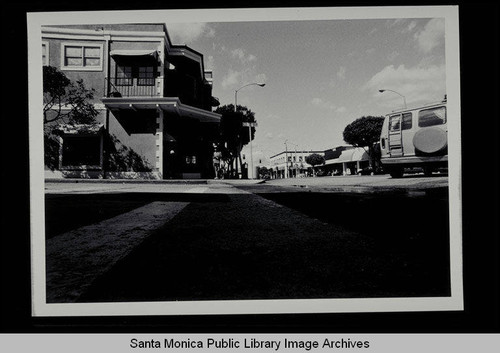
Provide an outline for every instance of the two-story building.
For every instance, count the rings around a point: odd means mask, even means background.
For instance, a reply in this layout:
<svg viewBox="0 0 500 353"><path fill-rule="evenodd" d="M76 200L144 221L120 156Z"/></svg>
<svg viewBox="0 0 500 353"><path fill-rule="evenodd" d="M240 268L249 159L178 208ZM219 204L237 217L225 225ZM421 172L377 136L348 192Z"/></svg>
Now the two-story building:
<svg viewBox="0 0 500 353"><path fill-rule="evenodd" d="M306 163L306 157L312 154L319 154L325 158L325 162L321 166L315 167L324 175L356 175L360 170L369 166L369 156L364 148L351 146L339 146L334 148L326 150L306 151L287 150L271 156L269 166L272 178L289 178L307 176L312 176L312 166Z"/></svg>
<svg viewBox="0 0 500 353"><path fill-rule="evenodd" d="M300 150L286 150L274 155L270 157L269 161L271 173L272 178L285 178L298 177L312 175L312 166L305 161L306 157L312 154L318 154L324 156L324 151L318 151L312 150L308 151Z"/></svg>
<svg viewBox="0 0 500 353"><path fill-rule="evenodd" d="M86 87L95 89L93 105L100 112L96 119L98 124L92 127L59 124L53 128L59 131L60 141L59 168L54 172L46 171L46 175L69 177L124 178L140 177L161 179L172 178L204 178L213 177L213 143L218 133L220 116L212 111L212 107L218 105L217 99L212 96L212 73L205 70L202 54L186 46L172 44L165 24L104 24L100 25L43 26L42 31L43 64L57 68L73 81L82 79ZM106 137L119 142L122 149L134 152L143 162L143 168L113 169L108 161L112 156L112 151L107 151Z"/></svg>

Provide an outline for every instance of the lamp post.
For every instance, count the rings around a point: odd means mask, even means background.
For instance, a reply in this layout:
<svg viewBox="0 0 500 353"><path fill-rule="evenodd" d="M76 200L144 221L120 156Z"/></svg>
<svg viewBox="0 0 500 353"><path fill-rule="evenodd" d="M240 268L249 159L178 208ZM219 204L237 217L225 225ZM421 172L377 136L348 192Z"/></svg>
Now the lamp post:
<svg viewBox="0 0 500 353"><path fill-rule="evenodd" d="M389 91L394 93L402 97L404 102L404 109L407 109L406 99L405 96L393 90L387 89L380 89L379 92L382 93L386 91Z"/></svg>
<svg viewBox="0 0 500 353"><path fill-rule="evenodd" d="M244 125L242 126L248 126L249 130L250 155L250 165L249 172L252 171L251 172L251 178L249 173L248 174L248 178L252 179L254 178L253 163L253 157L252 144L251 131L252 127L258 126L256 122L247 122L242 124ZM265 87L265 83L249 83L235 90L235 101L234 110L236 113L237 109L237 92L244 88L252 85L256 85L261 87Z"/></svg>
<svg viewBox="0 0 500 353"><path fill-rule="evenodd" d="M236 113L237 107L237 95L238 91L239 91L244 88L252 85L256 85L262 87L266 86L265 85L265 83L250 83L241 87L236 90L235 91L235 103L234 110Z"/></svg>

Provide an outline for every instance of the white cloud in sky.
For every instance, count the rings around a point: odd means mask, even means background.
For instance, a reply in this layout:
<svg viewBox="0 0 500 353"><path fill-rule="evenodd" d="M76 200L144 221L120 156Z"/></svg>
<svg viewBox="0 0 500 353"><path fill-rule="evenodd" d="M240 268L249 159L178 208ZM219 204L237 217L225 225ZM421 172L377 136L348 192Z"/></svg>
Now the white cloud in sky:
<svg viewBox="0 0 500 353"><path fill-rule="evenodd" d="M342 106L340 107L333 103L322 99L317 97L316 97L311 100L311 104L322 109L325 109L337 112L338 113L344 113L346 110L346 108Z"/></svg>
<svg viewBox="0 0 500 353"><path fill-rule="evenodd" d="M257 74L255 67L247 67L243 70L239 71L229 68L227 73L222 80L221 85L224 89L231 88L237 88L237 87L245 84L254 82L259 83L266 83L267 78L265 74L261 73ZM251 86L247 89L252 89L256 87Z"/></svg>
<svg viewBox="0 0 500 353"><path fill-rule="evenodd" d="M230 68L228 71L228 73L224 76L222 81L221 84L223 88L227 88L232 86L236 86L240 80L241 74L241 72L236 71Z"/></svg>
<svg viewBox="0 0 500 353"><path fill-rule="evenodd" d="M407 31L410 32L415 28L417 24L416 21L411 21L407 28Z"/></svg>
<svg viewBox="0 0 500 353"><path fill-rule="evenodd" d="M206 57L205 60L205 69L210 70L214 70L215 68L215 64L214 57L210 55L211 56Z"/></svg>
<svg viewBox="0 0 500 353"><path fill-rule="evenodd" d="M337 74L336 74L338 79L344 80L346 77L346 68L343 66L341 66L337 72Z"/></svg>
<svg viewBox="0 0 500 353"><path fill-rule="evenodd" d="M243 63L251 62L256 60L256 56L252 54L247 54L242 48L238 48L231 51L231 54L233 58L237 58L238 59Z"/></svg>
<svg viewBox="0 0 500 353"><path fill-rule="evenodd" d="M394 51L389 54L388 55L387 57L388 61L392 61L391 62L395 60L397 56L398 57L399 56L399 52L395 51Z"/></svg>
<svg viewBox="0 0 500 353"><path fill-rule="evenodd" d="M166 23L167 29L171 39L174 44L188 44L202 37L206 37L211 38L215 36L215 31L209 24L205 23Z"/></svg>
<svg viewBox="0 0 500 353"><path fill-rule="evenodd" d="M444 37L445 27L444 19L439 18L435 18L430 20L426 25L423 30L417 32L414 36L417 42L419 49L426 53L430 52L433 49L439 45L444 41Z"/></svg>
<svg viewBox="0 0 500 353"><path fill-rule="evenodd" d="M381 97L378 89L391 89L405 96L408 104L415 102L426 102L435 101L441 99L446 91L445 83L446 73L444 64L440 66L418 67L408 68L403 65L396 67L392 65L386 67L372 77L363 87L363 89L373 91L373 95L381 102L385 102L387 106L393 105L398 100L402 98L393 93L387 92Z"/></svg>

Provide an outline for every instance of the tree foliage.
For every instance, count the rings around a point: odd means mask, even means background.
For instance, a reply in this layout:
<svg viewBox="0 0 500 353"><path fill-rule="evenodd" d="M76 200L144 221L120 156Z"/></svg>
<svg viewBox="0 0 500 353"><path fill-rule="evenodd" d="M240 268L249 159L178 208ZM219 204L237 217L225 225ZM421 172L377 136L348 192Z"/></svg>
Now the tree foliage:
<svg viewBox="0 0 500 353"><path fill-rule="evenodd" d="M106 161L106 170L112 172L127 172L131 171L136 172L151 172L153 169L151 165L145 159L132 149L122 144L120 140L113 135L108 135L106 142L106 148L108 152L108 157Z"/></svg>
<svg viewBox="0 0 500 353"><path fill-rule="evenodd" d="M310 164L314 168L315 166L324 164L325 160L324 156L321 155L316 153L313 153L313 154L306 156L305 159L306 163Z"/></svg>
<svg viewBox="0 0 500 353"><path fill-rule="evenodd" d="M384 116L366 116L359 118L345 127L343 134L344 141L356 147L361 147L366 149L369 156L369 162L372 167L374 162L376 167L379 163L380 155L377 148L384 120Z"/></svg>
<svg viewBox="0 0 500 353"><path fill-rule="evenodd" d="M365 116L355 120L350 124L346 126L343 132L343 137L345 142L354 146L359 147L367 147L371 148L374 143L378 142L382 128L384 117L370 116Z"/></svg>
<svg viewBox="0 0 500 353"><path fill-rule="evenodd" d="M324 156L321 155L316 153L313 153L313 154L306 156L305 159L306 163L310 164L313 168L313 174L316 175L315 166L324 164L325 160Z"/></svg>
<svg viewBox="0 0 500 353"><path fill-rule="evenodd" d="M236 111L233 104L218 106L215 112L221 114L220 131L219 138L216 144L216 151L221 152L221 157L231 168L236 160L236 169L238 169L238 162L241 169L241 151L244 145L248 144L250 141L250 134L252 141L255 136L255 127L252 127L249 135L249 128L243 125L244 122L255 122L255 113L246 107L238 105Z"/></svg>
<svg viewBox="0 0 500 353"><path fill-rule="evenodd" d="M81 79L74 82L67 78L65 74L51 66L43 66L43 110L44 124L55 122L56 123L87 124L95 123L95 119L98 114L92 102L95 93L95 89L87 89Z"/></svg>

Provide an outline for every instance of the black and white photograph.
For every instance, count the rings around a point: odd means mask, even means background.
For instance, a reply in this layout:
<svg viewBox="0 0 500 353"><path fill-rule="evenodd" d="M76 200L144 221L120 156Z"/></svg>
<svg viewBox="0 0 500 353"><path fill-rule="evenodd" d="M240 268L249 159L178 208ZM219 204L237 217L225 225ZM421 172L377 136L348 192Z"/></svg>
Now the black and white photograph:
<svg viewBox="0 0 500 353"><path fill-rule="evenodd" d="M454 6L265 9L93 11L74 13L28 13L28 47L31 234L32 312L33 316L183 315L463 311L461 188L461 135L458 10Z"/></svg>

